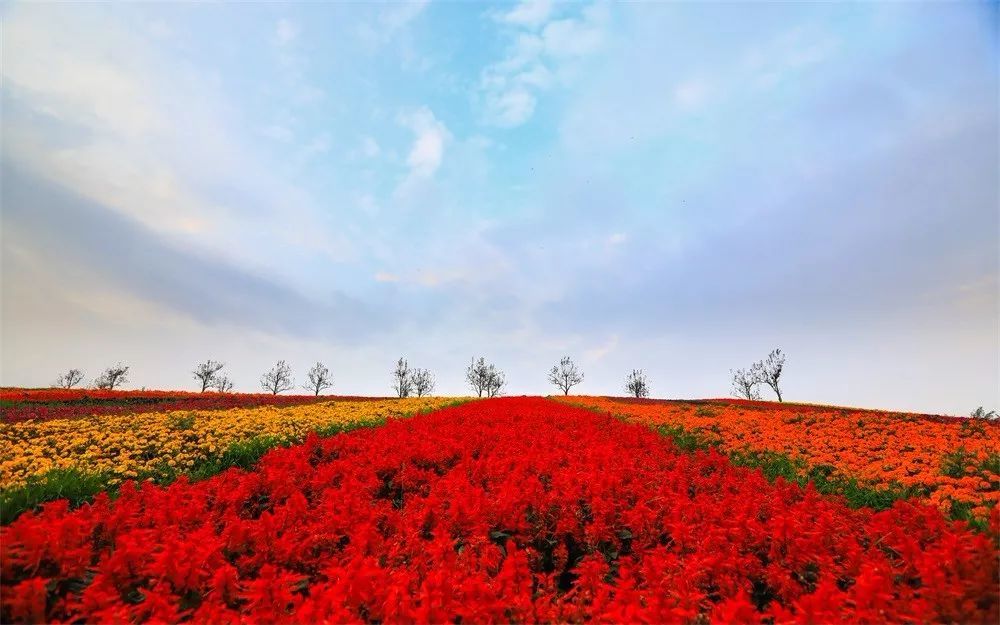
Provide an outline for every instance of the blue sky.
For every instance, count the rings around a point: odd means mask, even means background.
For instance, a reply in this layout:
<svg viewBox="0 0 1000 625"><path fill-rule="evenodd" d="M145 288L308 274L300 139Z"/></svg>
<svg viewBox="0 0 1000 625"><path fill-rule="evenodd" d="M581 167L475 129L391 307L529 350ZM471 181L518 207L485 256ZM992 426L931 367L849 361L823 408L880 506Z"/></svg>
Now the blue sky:
<svg viewBox="0 0 1000 625"><path fill-rule="evenodd" d="M300 383L309 364L322 359L334 372L337 393L385 394L395 357L435 371L441 394L463 394L462 369L472 355L486 355L508 373L510 393L547 393L544 371L566 353L587 373L579 392L615 395L632 367L646 369L657 397L727 396L730 372L781 346L788 355L786 396L794 400L956 413L998 405L998 204L998 44L996 4L657 3L429 3L373 4L6 4L3 8L2 384L44 386L69 366L83 368L89 379L119 359L131 364L134 387L193 388L190 369L206 357L225 360L238 390L256 390L259 374L281 357L292 363Z"/></svg>

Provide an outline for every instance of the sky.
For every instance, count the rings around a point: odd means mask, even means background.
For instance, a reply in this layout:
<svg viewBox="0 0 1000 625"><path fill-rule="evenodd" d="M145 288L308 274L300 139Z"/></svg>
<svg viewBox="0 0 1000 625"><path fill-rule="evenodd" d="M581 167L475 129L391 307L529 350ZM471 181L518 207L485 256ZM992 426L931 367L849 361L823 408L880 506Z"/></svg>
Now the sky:
<svg viewBox="0 0 1000 625"><path fill-rule="evenodd" d="M787 356L783 390L786 400L953 414L1000 407L1000 205L998 9L990 3L556 3L544 1L513 4L443 2L283 4L177 3L3 4L0 385L49 386L66 368L82 368L88 381L119 360L130 366L130 387L197 389L191 370L207 358L225 361L238 391L258 391L260 374L280 359L288 360L300 385L310 364L321 360L333 371L334 393L386 395L396 358L433 371L439 394L465 395L464 369L472 356L484 356L507 373L507 394L549 394L545 371L567 354L585 373L579 394L621 394L627 372L645 369L654 397L726 397L732 369L748 366L779 346Z"/></svg>

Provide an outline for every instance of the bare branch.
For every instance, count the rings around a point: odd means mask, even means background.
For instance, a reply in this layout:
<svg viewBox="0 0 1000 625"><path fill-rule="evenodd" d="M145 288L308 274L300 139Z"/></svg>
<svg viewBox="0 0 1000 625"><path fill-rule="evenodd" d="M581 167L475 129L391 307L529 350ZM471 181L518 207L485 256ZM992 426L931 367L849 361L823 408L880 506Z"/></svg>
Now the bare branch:
<svg viewBox="0 0 1000 625"><path fill-rule="evenodd" d="M480 357L477 361L474 357L466 371L466 379L471 389L481 398L485 392L487 397L494 397L500 394L506 382L505 375L492 364L487 364L484 358Z"/></svg>
<svg viewBox="0 0 1000 625"><path fill-rule="evenodd" d="M56 386L66 389L71 389L82 381L85 375L78 369L70 369L68 372L59 376L56 381Z"/></svg>
<svg viewBox="0 0 1000 625"><path fill-rule="evenodd" d="M396 369L392 372L393 380L392 388L400 399L408 397L413 390L413 383L407 361L401 357L397 362Z"/></svg>
<svg viewBox="0 0 1000 625"><path fill-rule="evenodd" d="M232 381L226 376L219 376L214 379L213 386L219 393L226 393L231 391L233 387Z"/></svg>
<svg viewBox="0 0 1000 625"><path fill-rule="evenodd" d="M743 369L739 369L735 371L731 370L732 378L732 391L735 396L743 399L752 400L760 400L760 394L758 388L761 382L755 365L748 370Z"/></svg>
<svg viewBox="0 0 1000 625"><path fill-rule="evenodd" d="M785 358L780 349L774 349L768 356L766 360L758 363L755 365L758 371L760 381L770 387L775 393L779 402L783 401L782 394L779 386L779 382L785 362Z"/></svg>
<svg viewBox="0 0 1000 625"><path fill-rule="evenodd" d="M564 395L568 395L570 389L574 386L582 382L584 378L584 374L578 370L575 364L568 356L561 358L559 365L554 365L548 375L548 380L558 388L563 391Z"/></svg>
<svg viewBox="0 0 1000 625"><path fill-rule="evenodd" d="M625 391L629 394L637 398L644 398L648 397L650 392L647 378L642 370L633 370L633 372L626 377L625 386Z"/></svg>
<svg viewBox="0 0 1000 625"><path fill-rule="evenodd" d="M263 389L275 395L284 391L290 390L294 387L290 366L282 359L270 370L261 376L260 382Z"/></svg>
<svg viewBox="0 0 1000 625"><path fill-rule="evenodd" d="M435 382L433 375L428 370L417 368L412 370L411 375L412 387L418 398L429 394L434 390Z"/></svg>
<svg viewBox="0 0 1000 625"><path fill-rule="evenodd" d="M207 389L215 386L214 382L218 374L225 365L224 363L215 361L211 359L198 365L196 369L192 372L195 379L201 383L201 392L205 392Z"/></svg>
<svg viewBox="0 0 1000 625"><path fill-rule="evenodd" d="M318 361L309 371L307 375L309 383L302 388L313 391L314 395L318 396L320 392L332 386L333 382L331 374L328 368Z"/></svg>
<svg viewBox="0 0 1000 625"><path fill-rule="evenodd" d="M106 390L112 390L127 383L129 367L120 363L112 367L107 368L94 382L95 388Z"/></svg>

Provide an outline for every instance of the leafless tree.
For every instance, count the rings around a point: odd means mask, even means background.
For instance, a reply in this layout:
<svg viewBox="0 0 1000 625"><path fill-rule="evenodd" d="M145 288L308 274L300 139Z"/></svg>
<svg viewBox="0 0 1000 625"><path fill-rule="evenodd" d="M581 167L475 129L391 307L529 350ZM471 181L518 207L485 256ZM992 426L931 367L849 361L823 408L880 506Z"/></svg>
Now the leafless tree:
<svg viewBox="0 0 1000 625"><path fill-rule="evenodd" d="M487 385L487 376L488 368L483 357L479 357L478 363L474 357L466 371L466 379L471 389L476 393L478 397L482 397Z"/></svg>
<svg viewBox="0 0 1000 625"><path fill-rule="evenodd" d="M979 419L994 420L998 418L998 414L995 410L991 410L987 411L984 407L980 406L975 410L970 413L970 417L974 419Z"/></svg>
<svg viewBox="0 0 1000 625"><path fill-rule="evenodd" d="M768 356L766 360L760 362L755 365L759 374L759 378L762 383L768 385L775 392L779 402L783 401L779 383L785 362L785 358L780 349L774 349Z"/></svg>
<svg viewBox="0 0 1000 625"><path fill-rule="evenodd" d="M59 376L56 381L56 386L66 389L71 389L82 381L85 375L78 369L71 369L67 372Z"/></svg>
<svg viewBox="0 0 1000 625"><path fill-rule="evenodd" d="M279 360L276 365L261 377L260 382L263 389L275 395L284 391L291 390L294 386L290 365L289 367L284 360Z"/></svg>
<svg viewBox="0 0 1000 625"><path fill-rule="evenodd" d="M761 382L756 365L753 365L749 370L745 369L730 370L732 377L732 391L735 396L743 399L752 400L760 400L761 397L758 388Z"/></svg>
<svg viewBox="0 0 1000 625"><path fill-rule="evenodd" d="M564 395L568 395L570 389L574 386L582 382L584 378L584 374L578 370L575 364L568 356L561 358L559 365L554 365L548 375L548 380L558 388L563 391Z"/></svg>
<svg viewBox="0 0 1000 625"><path fill-rule="evenodd" d="M220 393L225 393L230 392L233 388L233 383L228 377L223 375L224 376L217 376L213 383L213 387Z"/></svg>
<svg viewBox="0 0 1000 625"><path fill-rule="evenodd" d="M333 382L331 374L328 368L318 361L309 371L307 375L309 383L303 387L314 392L314 395L318 396L320 392L332 386Z"/></svg>
<svg viewBox="0 0 1000 625"><path fill-rule="evenodd" d="M399 398L407 398L413 390L413 381L411 377L411 372L408 366L408 362L404 359L400 358L397 363L396 368L392 373L393 381L392 387Z"/></svg>
<svg viewBox="0 0 1000 625"><path fill-rule="evenodd" d="M487 382L486 391L488 397L497 397L501 393L506 381L505 374L501 371L497 369L491 364L489 373L487 377Z"/></svg>
<svg viewBox="0 0 1000 625"><path fill-rule="evenodd" d="M112 390L127 383L129 367L120 363L112 367L107 368L94 382L95 387L99 389Z"/></svg>
<svg viewBox="0 0 1000 625"><path fill-rule="evenodd" d="M648 397L650 391L647 378L642 370L633 370L633 372L626 377L625 386L625 390L628 394L638 398L644 398Z"/></svg>
<svg viewBox="0 0 1000 625"><path fill-rule="evenodd" d="M487 364L484 358L480 357L477 361L474 357L466 372L466 379L471 389L481 398L485 393L487 397L496 397L501 391L506 382L505 375L492 364Z"/></svg>
<svg viewBox="0 0 1000 625"><path fill-rule="evenodd" d="M413 390L418 397L428 395L434 390L435 382L433 375L427 369L414 368L410 376Z"/></svg>
<svg viewBox="0 0 1000 625"><path fill-rule="evenodd" d="M196 369L192 372L195 379L201 383L201 392L205 392L208 389L214 387L215 380L222 368L225 366L224 363L215 361L211 359L198 365Z"/></svg>

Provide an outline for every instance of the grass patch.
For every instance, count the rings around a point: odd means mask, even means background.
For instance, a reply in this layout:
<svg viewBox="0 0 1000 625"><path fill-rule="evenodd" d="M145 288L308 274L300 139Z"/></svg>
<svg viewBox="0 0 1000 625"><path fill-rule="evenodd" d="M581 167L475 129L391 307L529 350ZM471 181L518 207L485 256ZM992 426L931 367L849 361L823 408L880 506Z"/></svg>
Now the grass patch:
<svg viewBox="0 0 1000 625"><path fill-rule="evenodd" d="M0 492L0 524L6 525L15 519L26 510L33 509L43 503L59 499L68 499L71 506L77 506L90 501L98 493L107 489L112 476L108 474L87 472L74 468L56 468L39 475L30 477L24 485Z"/></svg>
<svg viewBox="0 0 1000 625"><path fill-rule="evenodd" d="M845 477L836 473L835 467L828 465L818 465L810 467L804 460L791 458L788 454L766 451L735 451L728 454L734 465L761 470L764 476L772 482L781 476L785 481L796 483L803 487L811 482L820 494L843 496L852 508L867 507L879 510L889 509L896 501L927 495L926 489L915 487L907 488L897 485L881 488L875 487L861 483L857 479Z"/></svg>
<svg viewBox="0 0 1000 625"><path fill-rule="evenodd" d="M654 427L653 429L663 436L667 436L673 439L674 444L682 450L686 452L690 452L710 449L718 445L718 441L708 436L700 431L688 430L680 426L675 426L662 424Z"/></svg>

